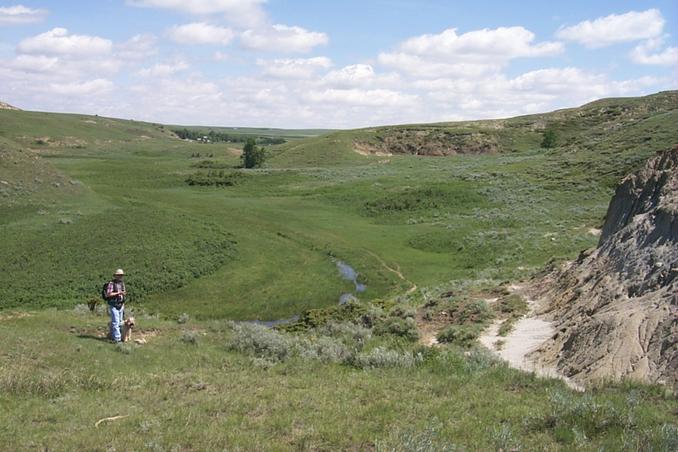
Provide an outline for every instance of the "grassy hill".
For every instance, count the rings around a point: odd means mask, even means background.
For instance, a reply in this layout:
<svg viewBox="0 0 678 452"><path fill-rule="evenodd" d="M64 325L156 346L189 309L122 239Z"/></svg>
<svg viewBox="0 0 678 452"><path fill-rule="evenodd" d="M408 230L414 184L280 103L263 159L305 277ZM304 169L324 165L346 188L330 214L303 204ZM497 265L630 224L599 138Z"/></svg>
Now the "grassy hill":
<svg viewBox="0 0 678 452"><path fill-rule="evenodd" d="M0 110L0 136L3 152L16 158L3 158L3 189L3 231L7 245L0 250L0 303L3 307L72 306L93 296L112 268L127 268L134 298L149 309L172 317L185 311L201 318L283 318L310 308L331 306L354 286L339 276L333 257L351 264L368 290L359 296L368 300L394 295L416 283L419 287L470 285L481 286L527 275L552 258L570 258L597 240L588 230L600 225L614 183L654 152L676 143L677 93L669 92L641 98L604 100L576 109L506 120L389 127L338 132L288 143L273 151L265 169L248 171L235 170L238 160L230 144L206 145L179 140L163 125L88 116ZM395 154L389 157L358 154L353 148L356 142L377 143L380 136L417 134L426 129L431 136L465 134L471 130L491 136L498 148L492 152L439 158ZM235 185L220 188L188 186L186 178L213 170ZM538 147L546 128L557 131L557 147L547 150ZM35 188L18 190L15 180L35 184Z"/></svg>
<svg viewBox="0 0 678 452"><path fill-rule="evenodd" d="M0 405L0 436L3 449L100 450L123 448L129 450L415 450L675 450L678 435L673 412L678 406L674 396L663 388L626 383L599 388L583 394L572 391L559 380L541 379L509 368L484 353L453 348L407 351L384 351L370 339L351 364L340 362L347 335L366 333L354 326L349 330L327 330L313 342L299 341L254 327L242 329L223 321L178 323L137 316L141 328L134 337L146 339L146 344L113 347L102 338L106 317L89 314L86 309L75 312L0 313ZM285 355L295 346L300 354Z"/></svg>
<svg viewBox="0 0 678 452"><path fill-rule="evenodd" d="M678 92L667 92L641 98L602 100L577 109L503 120L385 127L337 132L295 140L270 150L264 169L242 170L234 143L202 144L177 139L168 126L92 116L0 110L0 407L0 449L187 450L238 449L307 450L675 450L678 446L677 401L674 389L628 382L602 384L580 395L559 381L510 369L474 344L477 333L495 318L519 318L525 303L507 289L509 282L528 277L550 260L570 259L594 244L615 183L656 151L678 144ZM131 311L137 318L136 343L113 346L104 339L107 319L101 305L91 313L86 305L118 266L126 269ZM445 317L439 348L423 345L426 325ZM231 320L284 319L301 314L300 320L276 330ZM539 146L546 130L556 131L556 146L546 150ZM345 262L358 272L355 282L342 276L336 263ZM343 294L353 294L355 300L339 306Z"/></svg>
<svg viewBox="0 0 678 452"><path fill-rule="evenodd" d="M391 155L413 155L432 156L470 154L518 153L539 148L545 130L555 131L558 155L570 159L576 153L580 160L597 160L601 165L610 159L597 159L593 154L625 152L624 158L632 159L625 164L638 165L634 158L642 161L655 150L659 149L676 139L671 124L675 124L678 92L668 91L640 98L615 98L599 100L577 108L566 109L548 113L496 120L465 121L461 122L389 126L338 132L312 140L282 146L275 160L284 165L301 165L322 166L323 162L334 164L341 162L348 164L358 161L356 154ZM615 177L620 177L627 168L618 165L619 171L613 171ZM598 168L601 175L607 175L607 168Z"/></svg>

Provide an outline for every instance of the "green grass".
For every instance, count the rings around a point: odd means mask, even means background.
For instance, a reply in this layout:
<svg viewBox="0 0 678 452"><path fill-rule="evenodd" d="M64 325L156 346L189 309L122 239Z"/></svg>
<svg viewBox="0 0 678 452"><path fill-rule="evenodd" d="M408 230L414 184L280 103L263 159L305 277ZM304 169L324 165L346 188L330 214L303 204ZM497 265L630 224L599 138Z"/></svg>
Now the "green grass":
<svg viewBox="0 0 678 452"><path fill-rule="evenodd" d="M106 118L29 112L0 112L0 145L14 156L26 154L8 175L11 185L0 202L2 232L9 241L0 251L1 306L72 306L89 298L88 288L96 288L114 267L130 268L130 290L137 288L137 302L168 317L188 312L199 318L271 319L288 317L310 308L330 306L353 285L341 279L332 262L332 255L353 265L368 288L361 298L374 299L399 293L413 284L423 287L457 281L497 282L526 276L552 258L566 259L597 242L587 229L600 226L615 181L649 155L676 142L674 92L641 99L612 100L575 110L506 120L495 141L510 132L513 142L522 144L495 155L464 155L447 158L425 158L414 156L366 157L351 150L355 139L367 139L379 129L340 132L281 145L262 170L234 171L240 160L227 146L190 143L174 139L162 125ZM210 164L235 181L233 186L191 186L185 181L197 175L195 152L214 154ZM532 127L537 119L557 127L562 146L548 151L533 148ZM434 131L440 128L467 133L477 127L494 131L491 121L420 126ZM29 180L36 164L53 178L20 194L14 181ZM619 118L617 109L630 112L624 127L601 133ZM210 247L217 247L228 236L229 250L204 258ZM406 281L391 270L399 269ZM31 281L46 281L33 287Z"/></svg>
<svg viewBox="0 0 678 452"><path fill-rule="evenodd" d="M402 126L336 132L299 139L271 149L264 169L238 170L239 158L232 145L190 143L175 139L164 125L89 116L0 111L0 291L0 438L5 449L274 449L364 449L391 450L456 447L469 450L675 450L678 435L675 425L676 396L665 388L622 383L595 388L583 395L571 391L561 382L511 370L476 348L474 338L493 316L515 321L524 311L524 302L506 296L491 309L465 295L532 275L550 260L569 259L598 241L588 230L601 225L615 183L649 156L678 142L676 91L635 99L609 99L576 109L506 120ZM117 267L124 267L139 326L149 343L115 347L101 339L107 319L82 309ZM489 143L496 147L494 154L430 158L411 155L366 156L353 151L357 142L374 144L410 139L415 133L426 147L442 139L470 147ZM416 345L415 310L435 293L456 293L433 304L444 311L455 330L446 332L451 344L433 350ZM363 301L338 307L339 296L356 288L339 275L335 259L350 263L368 289L356 295ZM302 314L282 332L233 325L228 319L280 319ZM211 169L213 178L233 178L234 185L189 185L186 180ZM557 132L557 147L547 150L538 148L545 126ZM316 132L256 130L242 133L270 133L291 138ZM127 416L95 427L96 420L118 415Z"/></svg>
<svg viewBox="0 0 678 452"><path fill-rule="evenodd" d="M151 333L145 345L127 345L117 348L98 338L106 321L105 317L47 310L19 318L2 317L0 326L3 343L0 358L0 435L7 450L34 449L100 450L114 447L134 450L207 449L288 450L311 449L401 449L406 445L451 445L470 450L494 450L508 444L522 450L635 450L639 443L646 450L668 450L676 436L672 411L678 406L675 398L661 388L626 384L597 389L585 395L570 391L561 381L537 378L508 368L475 351L468 358L454 348L428 352L417 365L361 369L350 364L328 363L293 355L277 363L227 349L234 333L224 322L167 322L136 315L141 333ZM96 421L112 416L126 416L97 426Z"/></svg>

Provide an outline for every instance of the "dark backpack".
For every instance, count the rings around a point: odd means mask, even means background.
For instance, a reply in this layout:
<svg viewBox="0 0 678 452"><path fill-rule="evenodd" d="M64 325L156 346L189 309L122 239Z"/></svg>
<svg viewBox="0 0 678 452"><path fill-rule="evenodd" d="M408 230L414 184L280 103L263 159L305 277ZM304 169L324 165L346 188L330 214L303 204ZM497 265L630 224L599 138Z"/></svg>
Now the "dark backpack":
<svg viewBox="0 0 678 452"><path fill-rule="evenodd" d="M111 282L110 280L103 285L101 292L101 296L104 301L108 301L107 294L107 290L108 286Z"/></svg>

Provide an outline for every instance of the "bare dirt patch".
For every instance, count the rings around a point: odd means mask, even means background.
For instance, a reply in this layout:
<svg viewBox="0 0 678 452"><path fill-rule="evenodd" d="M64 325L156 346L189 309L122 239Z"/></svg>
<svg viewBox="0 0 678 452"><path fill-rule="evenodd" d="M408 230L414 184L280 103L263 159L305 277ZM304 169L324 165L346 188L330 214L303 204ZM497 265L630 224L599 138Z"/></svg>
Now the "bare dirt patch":
<svg viewBox="0 0 678 452"><path fill-rule="evenodd" d="M28 312L7 312L9 313L0 314L0 321L8 321L13 320L30 317L34 315L33 314Z"/></svg>
<svg viewBox="0 0 678 452"><path fill-rule="evenodd" d="M536 301L529 297L525 286L521 284L512 284L507 288L513 294L523 297L528 304L529 312L515 323L512 330L504 336L499 335L499 331L504 319L495 320L483 333L478 339L480 343L506 362L512 367L537 374L546 377L561 378L572 388L579 390L583 389L556 371L555 366L547 366L539 362L534 355L554 334L555 330L552 322L540 317L537 313L541 309Z"/></svg>

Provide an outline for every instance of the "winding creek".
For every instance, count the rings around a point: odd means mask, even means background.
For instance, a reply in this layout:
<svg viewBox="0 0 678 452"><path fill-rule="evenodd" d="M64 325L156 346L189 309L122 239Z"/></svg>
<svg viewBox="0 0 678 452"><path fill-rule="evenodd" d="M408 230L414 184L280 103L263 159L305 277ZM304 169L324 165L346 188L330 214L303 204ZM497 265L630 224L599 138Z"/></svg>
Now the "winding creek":
<svg viewBox="0 0 678 452"><path fill-rule="evenodd" d="M364 283L358 282L359 274L355 269L345 262L335 258L331 258L335 264L341 277L345 280L350 281L354 284L354 292L347 292L343 293L339 296L338 303L341 305L345 304L351 301L357 300L357 294L365 292L367 287ZM271 328L280 325L296 322L300 318L299 314L288 318L273 320L255 320L245 321L245 323L252 323L262 325Z"/></svg>

